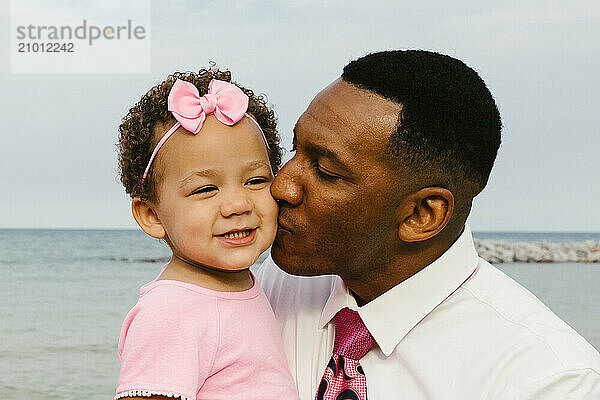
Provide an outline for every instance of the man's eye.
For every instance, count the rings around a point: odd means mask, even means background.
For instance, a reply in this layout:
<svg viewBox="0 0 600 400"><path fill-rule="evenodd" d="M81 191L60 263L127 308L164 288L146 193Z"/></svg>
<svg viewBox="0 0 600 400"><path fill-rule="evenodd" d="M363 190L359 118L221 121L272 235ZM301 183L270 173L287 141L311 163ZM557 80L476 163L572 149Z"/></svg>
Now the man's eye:
<svg viewBox="0 0 600 400"><path fill-rule="evenodd" d="M322 168L319 164L317 161L313 162L313 167L319 177L328 181L336 181L340 179L341 179L341 177L335 174L330 173Z"/></svg>
<svg viewBox="0 0 600 400"><path fill-rule="evenodd" d="M219 189L216 186L212 185L206 185L208 186L204 186L191 193L194 194L209 194L215 191Z"/></svg>

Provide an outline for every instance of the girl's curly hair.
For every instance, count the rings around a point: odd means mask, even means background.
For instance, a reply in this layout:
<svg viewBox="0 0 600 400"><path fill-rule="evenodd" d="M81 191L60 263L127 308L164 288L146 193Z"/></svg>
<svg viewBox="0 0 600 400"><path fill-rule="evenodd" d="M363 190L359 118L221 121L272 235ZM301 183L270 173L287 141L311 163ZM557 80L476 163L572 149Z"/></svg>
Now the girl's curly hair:
<svg viewBox="0 0 600 400"><path fill-rule="evenodd" d="M190 72L176 72L170 75L161 83L155 86L142 96L139 102L134 105L123 119L119 127L118 159L120 179L131 198L139 197L143 200L158 200L156 189L156 183L160 181L160 168L153 167L142 183L142 176L154 148L164 132L156 130L176 121L167 108L167 99L171 89L177 78L194 84L201 95L207 94L209 82L213 79L231 82L231 71L221 71L212 63L208 69L200 69L198 73ZM267 98L263 95L257 95L251 90L236 84L249 98L248 113L254 117L262 129L269 145L268 154L274 174L278 171L281 164L282 150L279 144L279 138L277 132L277 119L273 110L267 104Z"/></svg>

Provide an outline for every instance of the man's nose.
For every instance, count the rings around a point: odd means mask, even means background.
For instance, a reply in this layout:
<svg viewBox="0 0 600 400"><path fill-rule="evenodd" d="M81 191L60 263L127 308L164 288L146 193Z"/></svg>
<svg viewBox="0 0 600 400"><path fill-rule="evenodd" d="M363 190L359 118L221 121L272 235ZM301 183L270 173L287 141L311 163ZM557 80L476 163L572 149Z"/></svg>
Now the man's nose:
<svg viewBox="0 0 600 400"><path fill-rule="evenodd" d="M303 199L303 191L301 182L302 172L299 164L295 156L290 160L280 169L271 186L271 194L280 205L283 202L288 203L294 207L300 205Z"/></svg>
<svg viewBox="0 0 600 400"><path fill-rule="evenodd" d="M251 212L254 208L254 204L247 194L243 188L237 190L231 190L226 193L223 200L221 204L221 215L224 217L229 217L235 215L240 215Z"/></svg>

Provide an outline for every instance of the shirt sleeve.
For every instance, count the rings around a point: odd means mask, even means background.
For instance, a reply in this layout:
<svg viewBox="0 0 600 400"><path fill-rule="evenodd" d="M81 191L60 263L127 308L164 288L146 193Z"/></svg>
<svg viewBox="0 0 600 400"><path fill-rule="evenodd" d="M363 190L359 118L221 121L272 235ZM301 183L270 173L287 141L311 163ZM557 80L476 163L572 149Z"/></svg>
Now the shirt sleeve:
<svg viewBox="0 0 600 400"><path fill-rule="evenodd" d="M152 395L157 394L191 399L195 399L198 391L206 379L210 375L218 343L218 336L216 320L216 303L214 298L201 296L179 287L167 285L155 288L145 295L129 313L124 321L119 342L119 357L121 365L116 398L129 396Z"/></svg>
<svg viewBox="0 0 600 400"><path fill-rule="evenodd" d="M516 400L532 400L555 399L584 400L600 399L600 375L598 371L587 369L571 370L557 373L548 377L538 380L520 388L517 396L511 397Z"/></svg>

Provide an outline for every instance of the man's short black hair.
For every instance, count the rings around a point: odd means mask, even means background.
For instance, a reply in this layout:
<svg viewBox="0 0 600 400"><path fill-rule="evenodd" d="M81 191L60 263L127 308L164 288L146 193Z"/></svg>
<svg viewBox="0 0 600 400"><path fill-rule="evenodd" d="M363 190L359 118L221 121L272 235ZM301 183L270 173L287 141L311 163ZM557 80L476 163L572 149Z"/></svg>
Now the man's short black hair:
<svg viewBox="0 0 600 400"><path fill-rule="evenodd" d="M499 112L492 95L477 72L460 61L449 56L422 50L398 50L373 53L351 62L344 67L342 79L360 88L373 92L402 106L396 131L392 133L386 150L408 166L436 176L446 176L456 185L467 184L471 197L480 192L486 186L501 140L501 121Z"/></svg>

